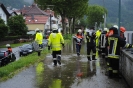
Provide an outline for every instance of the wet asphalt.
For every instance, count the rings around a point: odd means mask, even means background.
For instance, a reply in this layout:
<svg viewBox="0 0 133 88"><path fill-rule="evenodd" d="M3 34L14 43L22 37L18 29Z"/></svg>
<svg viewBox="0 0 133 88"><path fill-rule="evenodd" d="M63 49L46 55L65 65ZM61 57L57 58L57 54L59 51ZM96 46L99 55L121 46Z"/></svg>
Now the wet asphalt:
<svg viewBox="0 0 133 88"><path fill-rule="evenodd" d="M69 44L65 46L65 47L62 51L62 64L61 66L53 67L52 58L51 54L48 54L41 62L37 63L22 71L16 75L12 78L6 81L0 83L0 88L129 88L125 81L123 79L113 78L111 79L109 78L105 75L106 67L104 59L100 58L96 58L98 59L94 61L88 61L86 55L86 48L85 43L82 47L80 56L77 56L75 52L75 45L73 44Z"/></svg>

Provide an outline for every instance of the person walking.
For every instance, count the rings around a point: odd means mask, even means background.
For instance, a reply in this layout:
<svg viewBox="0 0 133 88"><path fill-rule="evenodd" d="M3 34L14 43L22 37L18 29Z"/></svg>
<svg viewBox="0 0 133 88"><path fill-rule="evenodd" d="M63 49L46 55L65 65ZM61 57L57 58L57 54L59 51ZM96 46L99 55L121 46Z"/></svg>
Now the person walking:
<svg viewBox="0 0 133 88"><path fill-rule="evenodd" d="M73 36L74 41L75 39L76 45L76 52L79 57L80 55L80 53L82 41L83 40L82 31L80 28L75 36Z"/></svg>
<svg viewBox="0 0 133 88"><path fill-rule="evenodd" d="M64 48L64 39L62 35L63 34L58 33L58 26L55 24L52 25L52 30L53 30L49 37L48 42L48 50L52 49L52 54L54 66L57 66L57 62L61 67L61 53L62 45Z"/></svg>
<svg viewBox="0 0 133 88"><path fill-rule="evenodd" d="M36 32L35 40L39 46L39 48L37 52L38 52L38 56L42 55L41 54L42 45L43 37L43 36L39 29L37 27Z"/></svg>
<svg viewBox="0 0 133 88"><path fill-rule="evenodd" d="M119 77L119 64L120 50L121 47L132 48L133 46L133 45L126 43L126 41L118 35L118 27L114 26L116 27L112 27L109 29L113 30L113 34L109 36L108 37L107 41L108 51L108 60L109 64L108 71L108 76L111 77Z"/></svg>
<svg viewBox="0 0 133 88"><path fill-rule="evenodd" d="M85 41L87 44L87 57L88 61L91 61L91 50L93 52L92 56L92 60L96 60L95 55L96 57L96 45L95 41L96 35L95 34L94 27L91 27L90 30L89 30L85 32L85 38L86 36Z"/></svg>
<svg viewBox="0 0 133 88"><path fill-rule="evenodd" d="M101 48L98 46L100 46L99 43L100 45L99 40L101 33L102 29L100 27L100 29L96 31L96 39L95 37L96 41L96 56L98 59L99 55L100 53L101 55Z"/></svg>

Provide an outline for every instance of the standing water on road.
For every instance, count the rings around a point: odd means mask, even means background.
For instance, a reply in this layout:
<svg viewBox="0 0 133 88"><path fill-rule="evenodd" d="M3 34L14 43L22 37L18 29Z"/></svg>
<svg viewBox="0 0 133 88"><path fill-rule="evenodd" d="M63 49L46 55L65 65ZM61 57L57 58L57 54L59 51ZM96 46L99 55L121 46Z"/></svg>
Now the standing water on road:
<svg viewBox="0 0 133 88"><path fill-rule="evenodd" d="M62 51L62 66L53 67L52 59L52 55L50 54L49 53L43 61L35 65L30 67L30 68L23 71L17 75L10 79L5 82L1 82L0 84L0 88L128 88L128 86L126 84L123 80L124 79L110 79L106 76L105 75L105 64L103 59L101 58L96 59L98 60L92 61L88 61L86 55L86 50L85 43L82 47L80 56L77 56L74 43L73 45L69 44L65 46L65 47Z"/></svg>

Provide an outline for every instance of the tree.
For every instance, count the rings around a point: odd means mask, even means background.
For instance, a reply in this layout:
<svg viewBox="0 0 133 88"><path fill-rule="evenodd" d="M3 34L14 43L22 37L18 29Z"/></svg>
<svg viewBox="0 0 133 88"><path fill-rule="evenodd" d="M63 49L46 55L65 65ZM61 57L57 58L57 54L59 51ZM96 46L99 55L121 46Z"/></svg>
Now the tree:
<svg viewBox="0 0 133 88"><path fill-rule="evenodd" d="M107 11L104 7L96 5L93 5L88 7L88 11L87 18L89 26L91 27L95 25L95 22L97 22L97 26L100 26L100 22L104 23L102 22L104 22L103 16L106 12L107 15Z"/></svg>
<svg viewBox="0 0 133 88"><path fill-rule="evenodd" d="M86 12L88 5L88 0L77 0L79 1L75 0L35 0L35 2L41 7L39 8L46 9L46 5L54 5L54 11L61 15L62 19L62 23L63 27L64 30L63 31L65 30L66 33L65 27L66 23L65 25L65 18L69 18L71 22L71 19L73 19L73 24L76 18L84 16L85 11Z"/></svg>
<svg viewBox="0 0 133 88"><path fill-rule="evenodd" d="M8 28L5 24L3 20L0 18L0 39L1 41L3 37L4 38L8 33Z"/></svg>
<svg viewBox="0 0 133 88"><path fill-rule="evenodd" d="M9 27L10 31L11 34L14 35L25 35L26 34L28 30L26 24L25 25L25 20L24 20L22 15L16 15L18 16L14 16L10 18L9 18L7 23Z"/></svg>

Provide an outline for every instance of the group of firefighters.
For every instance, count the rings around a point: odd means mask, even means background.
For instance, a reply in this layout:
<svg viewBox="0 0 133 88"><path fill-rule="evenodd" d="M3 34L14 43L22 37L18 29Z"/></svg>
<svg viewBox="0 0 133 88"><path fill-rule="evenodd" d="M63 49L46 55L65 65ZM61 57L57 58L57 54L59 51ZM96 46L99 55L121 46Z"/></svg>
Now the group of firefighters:
<svg viewBox="0 0 133 88"><path fill-rule="evenodd" d="M73 37L76 43L76 51L78 56L80 56L80 52L83 39L87 46L87 57L88 61L95 60L97 60L96 55L97 57L97 53L102 56L103 59L104 57L107 63L107 72L109 77L119 77L119 64L120 50L124 47L128 48L132 48L133 46L133 45L126 43L126 39L124 35L124 32L127 30L123 27L120 27L120 36L118 33L118 27L119 26L115 25L114 26L108 29L109 28L104 28L104 30L98 29L100 30L95 31L94 27L87 29L83 32L80 28L75 36L73 36ZM52 53L54 66L57 66L57 62L60 66L61 64L61 51L62 45L64 48L64 40L62 34L58 32L58 28L56 24L54 25L52 25L52 30L53 30L49 37L48 42L48 50L52 49ZM36 40L40 48L42 43L43 37L39 30L37 30L36 33L35 42ZM8 51L10 54L12 51L11 47L8 43L7 45ZM40 56L40 51L38 51L38 56Z"/></svg>
<svg viewBox="0 0 133 88"><path fill-rule="evenodd" d="M120 27L120 34L117 32L119 32L118 27L118 26L116 25L112 26L112 27L108 29L109 28L100 29L96 31L95 31L94 27L92 27L88 29L85 30L83 34L81 29L79 29L77 34L73 37L76 42L76 49L78 57L80 55L81 43L84 40L87 46L87 57L88 61L95 60L99 59L96 57L98 52L99 56L103 56L102 57L107 63L107 72L109 77L120 77L119 74L119 65L120 51L121 51L123 47L128 48L133 48L133 45L129 44L126 41L126 37L125 39L124 32L127 30L123 27Z"/></svg>
<svg viewBox="0 0 133 88"><path fill-rule="evenodd" d="M126 30L124 27L120 27L120 35L118 32L118 27L119 26L115 25L110 28L104 28L103 30L99 29L100 30L95 31L94 27L87 29L83 32L80 28L77 33L73 38L75 40L76 44L76 51L78 56L80 56L80 52L83 39L86 44L87 50L87 57L88 61L95 60L99 59L96 57L98 52L100 57L101 55L102 57L102 58L106 60L107 64L107 72L109 77L119 77L119 66L120 50L124 47L129 48L133 48L133 45L127 43L125 38L124 33ZM57 66L57 62L60 66L61 64L61 50L63 46L64 48L64 40L62 34L58 32L58 26L55 24L53 24L52 27L52 33L50 33L48 40L48 50L52 49L52 54L54 66ZM43 37L39 30L38 29L36 35L35 40L39 45L40 49L42 43ZM7 44L7 46L9 53L12 52L11 48L9 44ZM40 56L40 50L38 53L38 56Z"/></svg>

